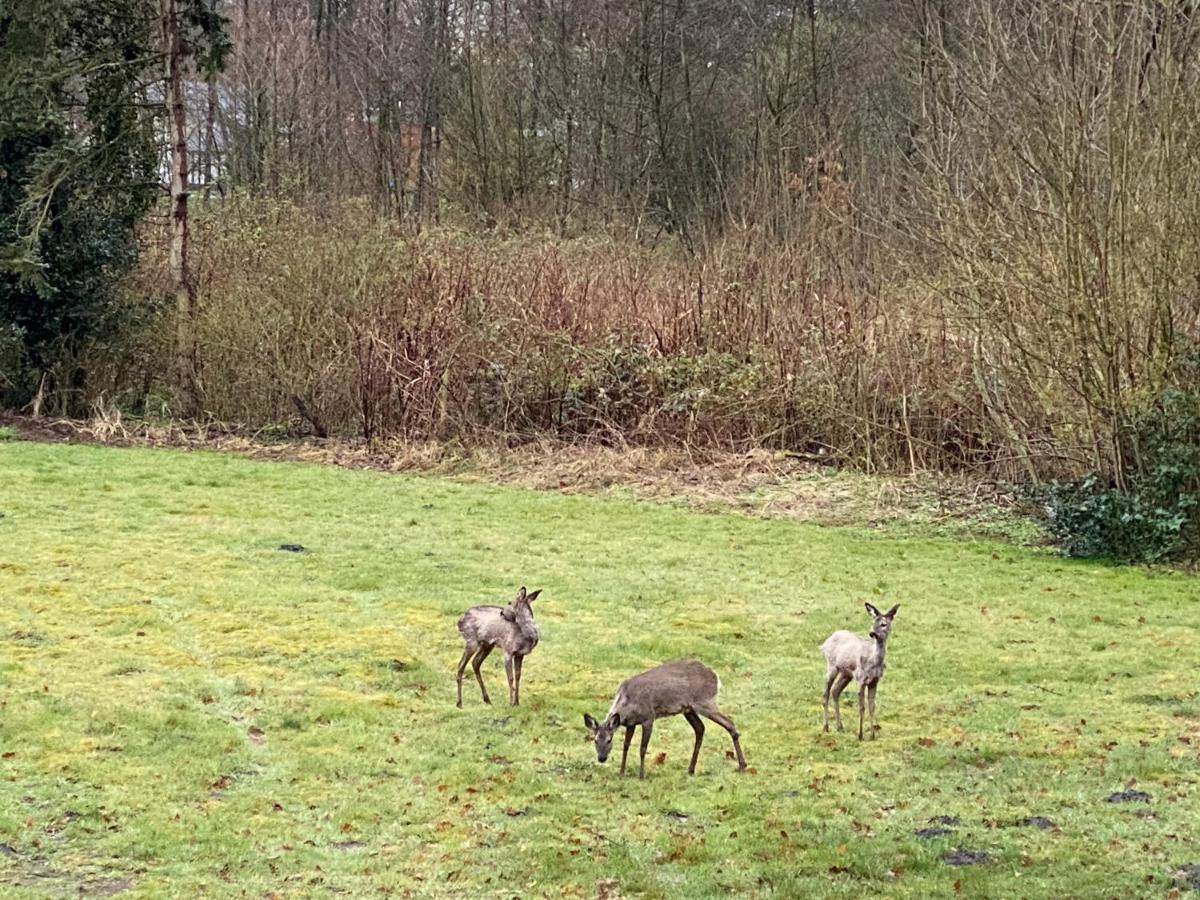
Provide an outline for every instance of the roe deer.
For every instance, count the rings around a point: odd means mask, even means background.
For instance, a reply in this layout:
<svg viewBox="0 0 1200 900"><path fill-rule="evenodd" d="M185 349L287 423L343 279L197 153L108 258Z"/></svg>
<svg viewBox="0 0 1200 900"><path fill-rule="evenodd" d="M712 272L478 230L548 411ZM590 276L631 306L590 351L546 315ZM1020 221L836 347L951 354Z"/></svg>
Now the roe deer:
<svg viewBox="0 0 1200 900"><path fill-rule="evenodd" d="M457 627L465 642L464 652L457 669L457 707L462 708L462 683L467 663L471 662L485 704L491 702L480 672L481 665L496 645L504 651L505 659L504 664L509 687L509 701L511 705L519 705L519 691L523 660L537 645L539 636L530 604L541 593L540 589L527 594L523 585L513 601L507 607L477 606L470 609L458 620Z"/></svg>
<svg viewBox="0 0 1200 900"><path fill-rule="evenodd" d="M877 686L884 674L886 663L886 646L892 624L899 607L895 605L885 614L869 603L865 603L866 610L874 619L869 640L861 638L851 632L843 630L836 631L820 646L827 663L827 679L824 695L824 731L829 732L829 703L831 695L834 703L838 732L843 730L840 708L840 694L852 679L859 681L859 724L858 739L863 740L864 697L869 700L872 725L871 740L875 739L879 726L876 718L875 699Z"/></svg>
<svg viewBox="0 0 1200 900"><path fill-rule="evenodd" d="M608 716L602 724L586 713L583 721L593 733L599 762L605 762L610 752L613 734L618 727L625 727L625 733L620 774L624 773L635 726L642 726L639 778L645 778L645 758L654 722L658 718L682 714L695 731L695 743L688 771L689 776L694 773L705 729L700 717L704 716L726 729L732 737L740 771L747 768L739 740L739 734L732 720L722 714L715 705L721 681L711 669L697 661L678 661L665 664L624 681L619 687Z"/></svg>

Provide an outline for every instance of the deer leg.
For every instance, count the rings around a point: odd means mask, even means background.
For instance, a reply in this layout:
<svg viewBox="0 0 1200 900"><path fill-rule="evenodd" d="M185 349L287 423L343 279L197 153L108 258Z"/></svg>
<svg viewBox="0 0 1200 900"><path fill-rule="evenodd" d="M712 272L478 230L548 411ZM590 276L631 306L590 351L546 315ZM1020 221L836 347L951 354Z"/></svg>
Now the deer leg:
<svg viewBox="0 0 1200 900"><path fill-rule="evenodd" d="M823 731L829 733L829 705L832 687L834 683L839 677L839 672L835 669L828 674L824 692L823 705L824 716L823 719Z"/></svg>
<svg viewBox="0 0 1200 900"><path fill-rule="evenodd" d="M635 726L629 725L625 729L624 745L622 755L622 760L619 774L623 776L625 772L628 753L633 739Z"/></svg>
<svg viewBox="0 0 1200 900"><path fill-rule="evenodd" d="M843 724L840 712L840 697L845 688L852 680L852 676L845 675L844 673L840 673L839 678L833 687L832 694L835 710L837 730L840 732L844 730Z"/></svg>
<svg viewBox="0 0 1200 900"><path fill-rule="evenodd" d="M879 729L876 714L876 699L877 682L871 684L868 689L868 693L869 713L872 727L871 734L871 739L874 740Z"/></svg>
<svg viewBox="0 0 1200 900"><path fill-rule="evenodd" d="M519 705L519 694L523 660L523 656L517 655L513 657L514 679L514 694L513 705Z"/></svg>
<svg viewBox="0 0 1200 900"><path fill-rule="evenodd" d="M695 744L688 771L689 776L694 774L705 730L705 728L700 716L693 711L684 712L685 717L694 730L695 734Z"/></svg>
<svg viewBox="0 0 1200 900"><path fill-rule="evenodd" d="M865 707L865 700L867 689L865 682L860 685L858 701L859 705L859 720L858 740L863 740L863 730Z"/></svg>
<svg viewBox="0 0 1200 900"><path fill-rule="evenodd" d="M509 694L509 705L515 705L514 692L514 667L513 656L506 651L504 664L506 676L508 682Z"/></svg>
<svg viewBox="0 0 1200 900"><path fill-rule="evenodd" d="M490 705L491 701L483 681L480 670L483 663L494 647L490 644L481 646L472 661L473 670L481 690L483 702Z"/></svg>
<svg viewBox="0 0 1200 900"><path fill-rule="evenodd" d="M457 685L457 707L462 709L462 682L466 668L471 658L478 648L468 644L464 650L463 654L457 669L456 679Z"/></svg>
<svg viewBox="0 0 1200 900"><path fill-rule="evenodd" d="M700 713L725 729L731 736L738 762L738 771L744 771L747 767L743 752L740 745L739 734L733 721L723 714L713 706L705 709L698 710Z"/></svg>
<svg viewBox="0 0 1200 900"><path fill-rule="evenodd" d="M652 722L646 722L641 727L640 760L639 778L644 780L645 774L645 758L652 732Z"/></svg>

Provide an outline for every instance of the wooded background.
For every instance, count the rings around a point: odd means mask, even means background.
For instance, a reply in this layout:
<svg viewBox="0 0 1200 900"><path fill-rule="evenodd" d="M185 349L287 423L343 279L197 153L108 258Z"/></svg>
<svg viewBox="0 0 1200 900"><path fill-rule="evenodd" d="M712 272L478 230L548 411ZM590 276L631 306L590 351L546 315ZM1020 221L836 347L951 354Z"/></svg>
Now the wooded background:
<svg viewBox="0 0 1200 900"><path fill-rule="evenodd" d="M1022 480L1091 472L1119 487L1145 465L1143 423L1182 396L1195 398L1200 369L1200 15L1181 0L160 0L157 22L182 3L178 83L186 118L191 229L188 271L173 264L170 217L142 222L140 263L115 300L127 313L117 339L62 339L31 368L14 329L7 378L9 401L75 412L101 398L131 410L337 435L511 441L533 436L787 449L870 470L965 469ZM129 87L128 103L162 103L163 28L145 79ZM214 29L194 8L220 20L229 51L200 66L188 41Z"/></svg>

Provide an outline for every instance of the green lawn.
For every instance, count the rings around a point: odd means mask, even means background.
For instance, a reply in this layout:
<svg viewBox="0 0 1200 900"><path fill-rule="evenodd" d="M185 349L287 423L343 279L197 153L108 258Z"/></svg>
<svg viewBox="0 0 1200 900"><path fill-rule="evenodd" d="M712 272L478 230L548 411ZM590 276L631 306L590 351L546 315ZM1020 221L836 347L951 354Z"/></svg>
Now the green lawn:
<svg viewBox="0 0 1200 900"><path fill-rule="evenodd" d="M999 544L907 539L642 504L195 453L6 443L0 453L0 894L30 896L128 891L130 896L322 896L326 895L702 897L735 893L788 896L1163 896L1181 864L1200 863L1200 580L1185 575L1073 562ZM692 732L681 717L657 725L647 781L617 777L616 758L598 767L581 716L605 713L620 679L664 660L699 657L722 675L721 708L738 723L751 770L737 775L724 731L710 725L696 778L685 776ZM836 627L867 628L863 601L901 604L879 697L880 740L820 734L821 642ZM485 708L473 683L464 685L465 709L453 708L458 613L478 602L507 602L520 584L545 590L536 604L543 642L526 663L521 708L508 708L499 653L484 670L496 705ZM953 869L942 858L956 848L989 852L991 864ZM951 834L923 840L913 834L937 815L960 818ZM1151 794L1151 803L1106 803L1108 795L1131 787ZM1013 825L1031 815L1054 820L1053 831Z"/></svg>

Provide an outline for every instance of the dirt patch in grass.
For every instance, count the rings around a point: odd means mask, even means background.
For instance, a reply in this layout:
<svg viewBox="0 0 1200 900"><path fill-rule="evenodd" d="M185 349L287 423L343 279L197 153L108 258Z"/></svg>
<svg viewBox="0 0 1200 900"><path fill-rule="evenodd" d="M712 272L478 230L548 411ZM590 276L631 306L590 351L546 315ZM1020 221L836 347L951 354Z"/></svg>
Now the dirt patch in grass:
<svg viewBox="0 0 1200 900"><path fill-rule="evenodd" d="M137 882L133 877L104 873L75 872L49 864L46 860L26 855L5 844L0 844L0 858L8 859L8 865L0 870L0 886L37 889L53 896L72 896L105 897L115 896L132 890Z"/></svg>
<svg viewBox="0 0 1200 900"><path fill-rule="evenodd" d="M1148 793L1138 790L1127 790L1111 794L1105 802L1112 803L1131 803L1135 802L1144 803L1148 803L1152 801L1152 796Z"/></svg>
<svg viewBox="0 0 1200 900"><path fill-rule="evenodd" d="M1046 830L1051 830L1057 828L1056 823L1051 819L1041 816L1032 816L1019 821L1017 825L1023 827L1029 827Z"/></svg>
<svg viewBox="0 0 1200 900"><path fill-rule="evenodd" d="M957 849L943 857L943 861L948 865L958 867L981 865L986 865L993 861L991 855L985 851L978 851L962 849Z"/></svg>
<svg viewBox="0 0 1200 900"><path fill-rule="evenodd" d="M221 424L154 423L126 419L111 409L88 420L44 419L0 415L0 425L13 429L23 440L50 443L93 443L111 446L204 449L268 460L313 463L355 469L426 474L571 494L599 495L616 494L714 512L739 511L752 516L834 526L859 526L878 529L915 528L928 533L999 539L1026 545L1044 544L1049 540L1012 487L998 482L920 472L901 476L870 475L834 469L817 455L759 449L737 452L681 447L615 447L593 442L530 441L514 447L496 445L467 448L457 442L362 442L309 438L280 439L264 432L249 433Z"/></svg>

